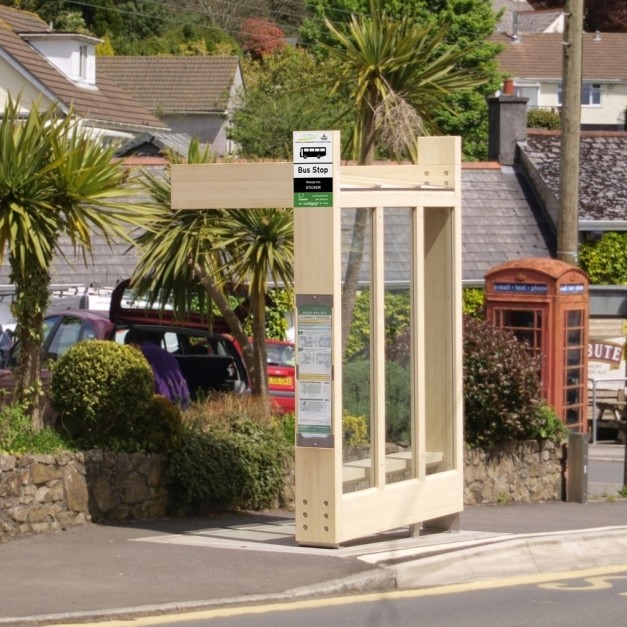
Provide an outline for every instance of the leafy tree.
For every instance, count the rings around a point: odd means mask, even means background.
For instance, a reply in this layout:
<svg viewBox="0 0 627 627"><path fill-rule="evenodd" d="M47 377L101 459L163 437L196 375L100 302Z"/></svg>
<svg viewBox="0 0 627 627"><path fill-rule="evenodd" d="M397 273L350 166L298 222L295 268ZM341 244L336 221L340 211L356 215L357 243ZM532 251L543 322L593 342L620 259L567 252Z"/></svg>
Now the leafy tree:
<svg viewBox="0 0 627 627"><path fill-rule="evenodd" d="M599 240L582 242L579 248L579 265L588 275L589 279L592 284L616 285L627 284L627 233L605 232Z"/></svg>
<svg viewBox="0 0 627 627"><path fill-rule="evenodd" d="M585 0L584 5L584 28L586 32L593 32L597 30L604 32L627 32L627 6L625 6L624 0ZM563 8L565 5L565 0L529 0L536 10L540 9Z"/></svg>
<svg viewBox="0 0 627 627"><path fill-rule="evenodd" d="M284 49L287 45L284 32L275 24L269 21L258 18L249 18L244 22L242 27L243 39L243 49L254 58L259 60L272 53Z"/></svg>
<svg viewBox="0 0 627 627"><path fill-rule="evenodd" d="M287 48L281 51L266 56L262 63L255 61L244 61L242 65L246 90L240 94L238 106L232 115L229 136L237 143L240 154L248 158L270 158L292 160L292 133L296 129L319 130L338 128L337 111L345 106L342 93L329 94L335 69L329 61L320 62L310 53L302 49ZM344 137L349 137L350 124L346 121L338 125Z"/></svg>
<svg viewBox="0 0 627 627"><path fill-rule="evenodd" d="M133 278L134 288L151 301L163 305L170 300L176 312L182 315L191 308L191 297L201 286L225 319L242 347L254 393L261 396L267 395L267 384L265 342L265 301L268 276L288 287L292 286L293 236L293 221L291 212L272 209L260 210L191 210L171 211L171 184L168 172L164 177L146 172L145 185L159 210L159 216L137 240L140 247L140 259ZM225 292L228 286L244 285L248 287L253 315L253 347ZM190 146L187 163L210 163L216 159L208 150L201 151L195 140ZM175 154L169 154L172 163L183 162Z"/></svg>
<svg viewBox="0 0 627 627"><path fill-rule="evenodd" d="M488 40L496 27L496 15L490 3L482 0L395 0L385 2L385 9L390 19L408 19L412 24L444 30L444 37L438 45L438 56L448 49L463 53L457 61L458 68L486 77L485 82L472 89L439 94L428 109L431 113L427 130L432 133L459 135L463 138L462 151L466 160L481 160L487 157L488 118L486 97L494 93L502 81L496 58L501 48ZM305 0L312 17L304 21L300 32L304 40L308 42L320 53L325 45L336 45L329 30L324 27L326 20L341 30L354 17L366 16L370 9L370 0ZM390 154L379 146L378 149L384 157Z"/></svg>
<svg viewBox="0 0 627 627"><path fill-rule="evenodd" d="M444 46L447 30L434 24L420 25L407 14L397 19L381 8L381 0L370 0L370 13L366 18L353 15L346 31L326 21L333 43L325 46L326 51L339 62L339 73L336 85L349 85L353 106L342 113L354 121L351 150L352 156L360 166L372 163L376 142L386 139L386 148L394 157L415 159L417 137L433 126L431 111L443 96L470 89L485 82L488 78L460 67L460 63L475 51L472 47L461 50ZM352 244L348 259L343 291L342 316L343 347L348 337L362 260L369 212L360 208L355 213Z"/></svg>
<svg viewBox="0 0 627 627"><path fill-rule="evenodd" d="M125 225L142 225L151 214L150 209L140 205L124 203L120 200L131 193L126 184L127 173L122 163L113 161L114 150L104 148L93 140L72 115L60 119L54 104L42 112L35 104L24 118L20 103L9 99L0 122L0 257L8 256L11 283L16 287L12 312L17 322L17 338L22 344L21 356L16 375L16 398L29 408L35 429L43 426L40 404L40 373L43 320L49 299L50 270L60 236L67 234L74 246L86 258L92 246L92 234L98 232L110 242L119 238L132 242Z"/></svg>

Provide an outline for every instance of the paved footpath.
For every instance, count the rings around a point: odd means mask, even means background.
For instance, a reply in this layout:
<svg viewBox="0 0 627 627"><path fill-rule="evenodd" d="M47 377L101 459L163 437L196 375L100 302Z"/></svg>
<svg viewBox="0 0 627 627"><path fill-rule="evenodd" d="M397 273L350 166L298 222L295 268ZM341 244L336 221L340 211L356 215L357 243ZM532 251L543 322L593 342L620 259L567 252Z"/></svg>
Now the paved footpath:
<svg viewBox="0 0 627 627"><path fill-rule="evenodd" d="M276 601L316 595L435 585L532 572L549 572L627 562L627 500L617 496L618 484L610 494L590 499L586 504L560 502L466 507L461 517L461 531L410 537L406 528L377 535L337 549L298 547L294 541L294 517L286 511L245 514L226 514L204 519L155 521L118 525L85 525L62 532L16 538L0 544L0 625L31 626L77 621L89 624L104 618L126 617L247 602ZM616 458L623 453L623 446L609 449ZM595 448L592 464L600 448Z"/></svg>

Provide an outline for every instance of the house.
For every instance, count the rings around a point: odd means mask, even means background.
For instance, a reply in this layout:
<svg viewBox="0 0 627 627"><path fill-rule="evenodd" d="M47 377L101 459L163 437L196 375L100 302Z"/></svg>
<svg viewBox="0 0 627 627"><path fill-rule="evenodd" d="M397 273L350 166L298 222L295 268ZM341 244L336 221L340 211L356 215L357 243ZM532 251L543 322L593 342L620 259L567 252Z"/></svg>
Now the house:
<svg viewBox="0 0 627 627"><path fill-rule="evenodd" d="M523 33L564 32L564 14L562 10L536 10L525 0L492 0L493 9L495 12L504 11L498 24L496 30L512 36L519 36Z"/></svg>
<svg viewBox="0 0 627 627"><path fill-rule="evenodd" d="M624 128L627 105L627 33L583 33L582 92L581 124L584 130L615 130ZM503 44L505 48L498 56L499 69L513 79L516 95L528 98L530 107L558 110L562 103L563 36L558 33L527 33L514 38L502 33L494 35L493 41Z"/></svg>
<svg viewBox="0 0 627 627"><path fill-rule="evenodd" d="M20 99L23 108L28 109L31 102L38 101L43 108L57 102L60 112L66 114L72 107L82 124L109 141L119 138L126 139L146 130L167 130L167 126L134 98L105 76L97 77L95 47L100 40L81 33L69 33L53 31L44 21L34 14L0 5L0 107L4 107L9 96Z"/></svg>
<svg viewBox="0 0 627 627"><path fill-rule="evenodd" d="M237 95L244 84L238 56L199 56L189 57L161 56L155 57L141 56L115 57L97 57L97 70L99 74L106 75L141 102L157 116L175 133L185 133L211 145L216 154L223 155L232 151L232 146L227 137L229 114L236 105Z"/></svg>

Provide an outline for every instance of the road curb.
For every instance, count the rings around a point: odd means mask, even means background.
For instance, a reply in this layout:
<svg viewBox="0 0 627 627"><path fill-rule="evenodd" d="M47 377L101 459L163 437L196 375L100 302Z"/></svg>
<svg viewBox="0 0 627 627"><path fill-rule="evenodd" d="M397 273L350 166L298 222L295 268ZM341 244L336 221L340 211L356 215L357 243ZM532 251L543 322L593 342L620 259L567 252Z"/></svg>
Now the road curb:
<svg viewBox="0 0 627 627"><path fill-rule="evenodd" d="M574 531L561 531L548 534L528 534L493 539L481 545L390 565L396 572L397 589L429 587L463 583L506 577L548 573L627 563L627 525ZM613 551L608 551L608 542Z"/></svg>

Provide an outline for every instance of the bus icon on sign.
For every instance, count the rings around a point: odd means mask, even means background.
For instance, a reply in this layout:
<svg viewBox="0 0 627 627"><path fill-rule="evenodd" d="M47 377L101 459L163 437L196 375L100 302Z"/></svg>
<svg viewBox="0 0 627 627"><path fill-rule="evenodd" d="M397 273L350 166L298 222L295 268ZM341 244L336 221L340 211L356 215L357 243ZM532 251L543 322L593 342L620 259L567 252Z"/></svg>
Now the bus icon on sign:
<svg viewBox="0 0 627 627"><path fill-rule="evenodd" d="M302 147L300 150L300 158L306 159L311 157L315 157L319 159L326 155L326 147Z"/></svg>

